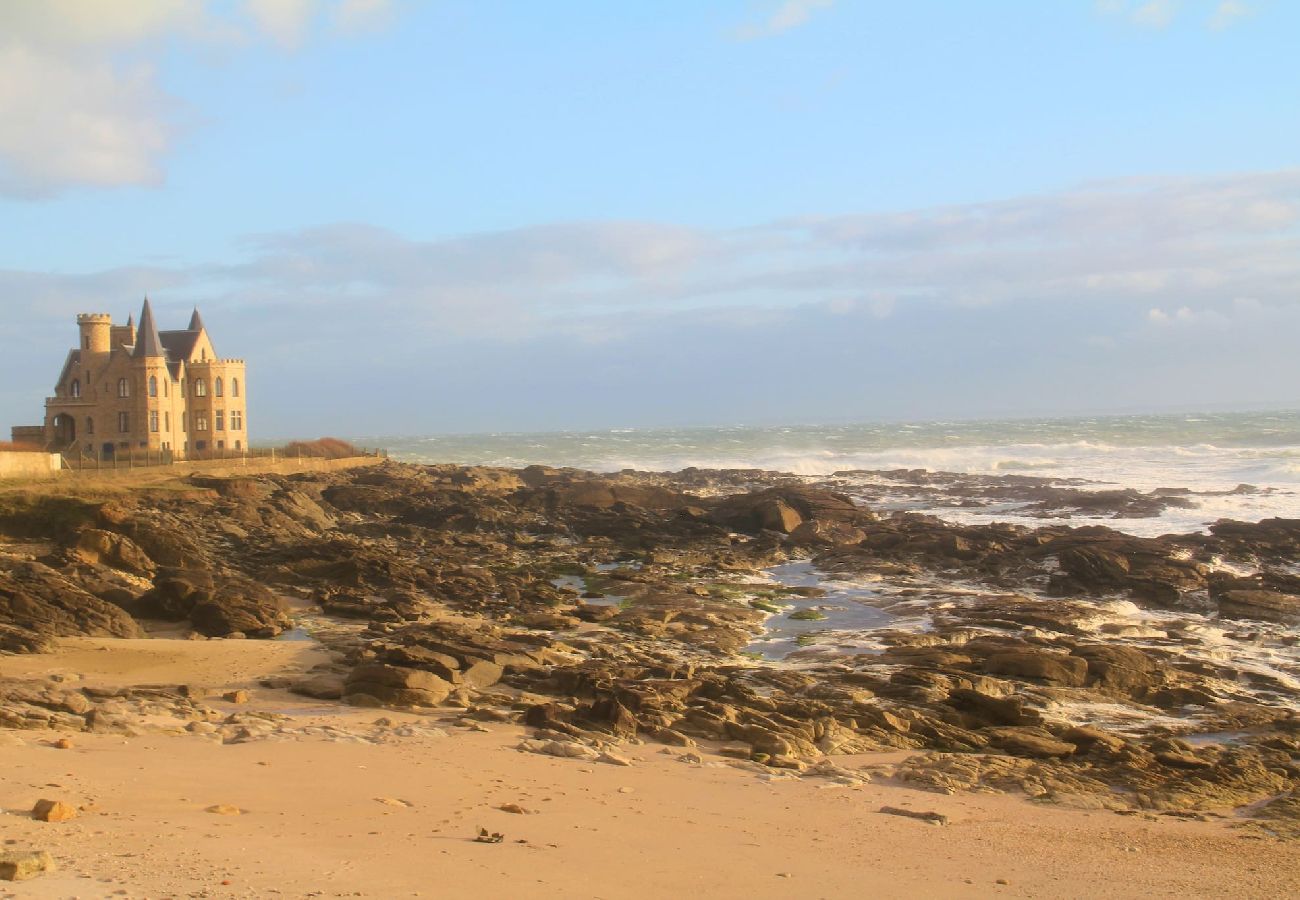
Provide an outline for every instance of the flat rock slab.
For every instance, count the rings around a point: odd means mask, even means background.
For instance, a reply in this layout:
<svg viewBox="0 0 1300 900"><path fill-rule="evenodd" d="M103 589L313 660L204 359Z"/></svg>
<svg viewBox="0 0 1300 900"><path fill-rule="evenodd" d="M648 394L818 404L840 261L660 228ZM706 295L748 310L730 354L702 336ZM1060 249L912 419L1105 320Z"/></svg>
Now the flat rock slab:
<svg viewBox="0 0 1300 900"><path fill-rule="evenodd" d="M889 806L883 806L879 809L880 813L920 820L935 825L948 825L948 816L932 811L917 811Z"/></svg>

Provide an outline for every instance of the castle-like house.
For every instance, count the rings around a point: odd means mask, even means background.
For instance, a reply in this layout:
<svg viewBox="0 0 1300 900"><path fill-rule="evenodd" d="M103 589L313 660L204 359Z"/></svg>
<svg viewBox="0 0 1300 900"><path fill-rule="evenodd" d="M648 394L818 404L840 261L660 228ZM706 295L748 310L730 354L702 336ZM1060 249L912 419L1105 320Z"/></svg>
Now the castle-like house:
<svg viewBox="0 0 1300 900"><path fill-rule="evenodd" d="M174 458L201 457L248 448L247 389L243 359L219 359L197 308L185 330L159 331L146 297L137 329L132 318L124 325L114 325L109 314L92 313L78 315L79 347L70 351L52 397L47 398L45 421L40 436L46 446L69 455L108 458L131 451L169 452ZM35 429L13 429L16 440Z"/></svg>

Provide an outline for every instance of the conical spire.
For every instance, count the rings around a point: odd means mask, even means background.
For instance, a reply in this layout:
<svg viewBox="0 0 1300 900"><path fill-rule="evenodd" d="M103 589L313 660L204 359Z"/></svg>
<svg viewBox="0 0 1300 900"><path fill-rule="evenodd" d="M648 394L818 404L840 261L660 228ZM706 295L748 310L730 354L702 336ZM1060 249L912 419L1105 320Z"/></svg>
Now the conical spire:
<svg viewBox="0 0 1300 900"><path fill-rule="evenodd" d="M147 295L144 301L138 334L133 355L137 358L148 358L165 356L159 334L155 324L151 307Z"/></svg>
<svg viewBox="0 0 1300 900"><path fill-rule="evenodd" d="M135 321L132 313L128 318L126 325L128 327L134 327Z"/></svg>
<svg viewBox="0 0 1300 900"><path fill-rule="evenodd" d="M197 332L204 330L204 324L197 307L197 305L194 309L188 328L188 330Z"/></svg>

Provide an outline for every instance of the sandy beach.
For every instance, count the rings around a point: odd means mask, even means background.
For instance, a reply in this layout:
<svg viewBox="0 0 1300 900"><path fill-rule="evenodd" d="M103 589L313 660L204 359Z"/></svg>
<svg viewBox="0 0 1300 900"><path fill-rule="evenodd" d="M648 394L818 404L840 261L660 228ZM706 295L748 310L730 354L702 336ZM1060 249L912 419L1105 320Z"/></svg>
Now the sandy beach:
<svg viewBox="0 0 1300 900"><path fill-rule="evenodd" d="M487 896L624 898L698 894L719 897L988 896L1063 897L1210 896L1284 896L1300 878L1300 862L1291 846L1231 824L1051 808L1011 796L934 794L879 781L848 787L825 778L763 775L716 754L650 744L625 747L630 766L540 756L515 749L525 732L513 724L455 727L455 710L418 715L340 707L257 686L260 679L303 671L318 662L322 652L305 642L62 639L52 654L0 658L0 677L71 679L83 688L186 683L219 712L286 714L280 731L265 739L229 744L198 734L73 734L69 749L56 749L57 732L5 732L0 800L6 849L47 849L59 870L0 890L0 897L35 897ZM42 797L80 807L78 818L60 824L34 821L28 811ZM946 815L944 827L877 811L884 805ZM890 762L901 754L870 754L836 760L850 771ZM505 835L501 844L475 843L479 828ZM227 703L221 693L248 689L247 703Z"/></svg>

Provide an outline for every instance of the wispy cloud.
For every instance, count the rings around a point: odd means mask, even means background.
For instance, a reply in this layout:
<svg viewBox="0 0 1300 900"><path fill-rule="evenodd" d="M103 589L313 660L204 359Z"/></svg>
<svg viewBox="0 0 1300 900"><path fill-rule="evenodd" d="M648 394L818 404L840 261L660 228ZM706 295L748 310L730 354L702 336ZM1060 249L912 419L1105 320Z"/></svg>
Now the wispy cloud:
<svg viewBox="0 0 1300 900"><path fill-rule="evenodd" d="M336 33L349 34L382 22L390 11L386 0L248 0L236 7L214 0L116 0L92 3L81 0L6 0L0 4L0 195L23 199L45 198L71 187L105 187L160 184L165 178L164 162L180 131L178 117L185 104L163 88L155 60L161 57L163 39L241 47L263 38L285 51L302 45L318 21L328 21Z"/></svg>
<svg viewBox="0 0 1300 900"><path fill-rule="evenodd" d="M1230 27L1242 19L1253 14L1255 9L1242 0L1219 0L1213 3L1184 0L1096 0L1096 9L1103 15L1121 20L1139 27L1160 30L1166 29L1184 14L1195 16L1207 16L1202 20L1210 30L1220 31Z"/></svg>
<svg viewBox="0 0 1300 900"><path fill-rule="evenodd" d="M1224 0L1218 3L1208 21L1208 26L1213 30L1220 31L1230 27L1235 24L1241 19L1251 15L1253 11L1247 4L1238 0Z"/></svg>
<svg viewBox="0 0 1300 900"><path fill-rule="evenodd" d="M736 37L741 40L752 40L774 36L806 24L818 11L829 8L834 5L835 0L783 0L780 5L760 21L747 24L736 30Z"/></svg>
<svg viewBox="0 0 1300 900"><path fill-rule="evenodd" d="M371 225L348 223L249 237L244 261L178 269L143 270L238 304L305 305L342 312L360 302L442 335L533 333L605 316L660 315L674 310L788 308L825 303L830 310L867 310L881 318L914 302L967 307L1101 300L1132 303L1137 318L1148 310L1221 305L1244 295L1269 304L1300 304L1300 170L1216 177L1127 179L1092 184L1066 191L986 203L864 215L806 216L722 231L634 220L563 223L421 240Z"/></svg>
<svg viewBox="0 0 1300 900"><path fill-rule="evenodd" d="M936 415L998 392L1022 400L1038 387L1072 385L1097 402L1134 403L1136 393L1161 390L1161 402L1272 397L1300 382L1294 340L1300 313L1300 170L1225 176L1127 179L1001 201L874 214L799 217L740 228L708 229L653 222L577 222L427 239L355 222L249 237L242 260L61 275L20 271L0 272L0 296L24 297L25 307L0 313L0 332L10 318L45 343L39 356L26 339L0 360L0 383L30 384L34 396L46 387L40 366L51 344L61 349L74 312L105 308L123 315L147 290L165 320L183 323L190 303L202 303L211 323L222 322L218 349L255 359L266 380L265 403L302 416L326 415L353 396L360 421L415 415L391 389L391 378L412 378L441 388L421 401L421 417L457 416L458 427L541 427L561 408L585 414L600 394L601 416L614 418L635 403L640 421L690 408L717 420L797 409L801 415L835 414L836 404L862 403L861 384L889 385L872 410L905 414L917 403ZM302 404L306 396L323 398L319 410Z"/></svg>
<svg viewBox="0 0 1300 900"><path fill-rule="evenodd" d="M1131 15L1131 19L1135 24L1146 27L1161 29L1170 25L1173 21L1178 8L1174 0L1149 0L1136 8Z"/></svg>

